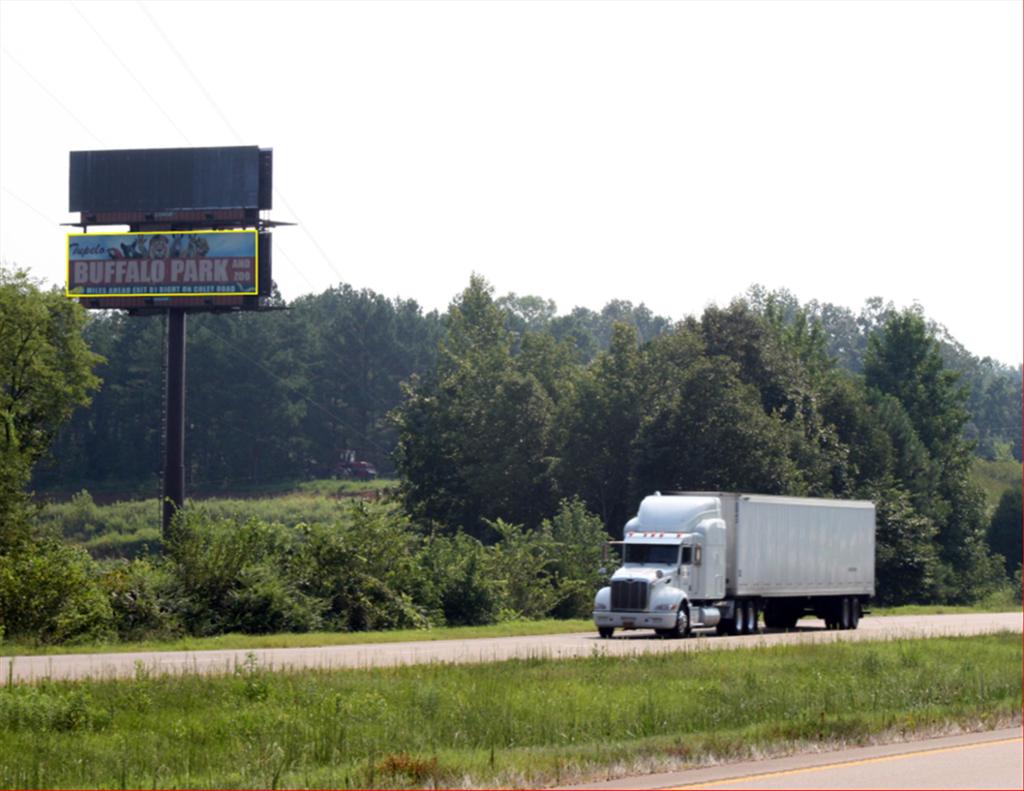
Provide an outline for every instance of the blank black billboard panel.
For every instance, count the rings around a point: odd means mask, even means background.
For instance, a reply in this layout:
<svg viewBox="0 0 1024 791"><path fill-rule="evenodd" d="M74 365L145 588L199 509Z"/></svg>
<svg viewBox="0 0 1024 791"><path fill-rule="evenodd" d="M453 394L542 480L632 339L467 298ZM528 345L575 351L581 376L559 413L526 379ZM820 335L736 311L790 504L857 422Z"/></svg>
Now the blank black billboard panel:
<svg viewBox="0 0 1024 791"><path fill-rule="evenodd" d="M271 209L271 184L272 150L251 146L229 147L82 151L70 153L69 211L86 212L150 212L204 209Z"/></svg>

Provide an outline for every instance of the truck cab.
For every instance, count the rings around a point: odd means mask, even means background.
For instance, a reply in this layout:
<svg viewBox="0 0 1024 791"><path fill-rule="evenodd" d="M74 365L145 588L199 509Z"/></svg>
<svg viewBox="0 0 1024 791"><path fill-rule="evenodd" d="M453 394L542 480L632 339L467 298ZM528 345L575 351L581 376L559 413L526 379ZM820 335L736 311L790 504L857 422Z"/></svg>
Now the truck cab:
<svg viewBox="0 0 1024 791"><path fill-rule="evenodd" d="M622 543L622 566L615 571L608 586L600 590L595 598L594 619L600 636L610 637L615 628L630 629L651 628L663 636L685 636L694 627L713 626L718 623L718 611L705 604L724 595L725 529L718 500L712 497L694 498L664 497L656 496L645 498L638 514L625 525Z"/></svg>

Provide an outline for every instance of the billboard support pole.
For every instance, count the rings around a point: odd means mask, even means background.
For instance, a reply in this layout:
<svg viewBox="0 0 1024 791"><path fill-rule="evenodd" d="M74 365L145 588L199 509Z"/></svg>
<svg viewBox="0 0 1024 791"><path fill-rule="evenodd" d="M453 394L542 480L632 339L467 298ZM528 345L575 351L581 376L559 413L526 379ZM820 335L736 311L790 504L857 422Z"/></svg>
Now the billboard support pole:
<svg viewBox="0 0 1024 791"><path fill-rule="evenodd" d="M162 536L165 541L169 539L171 524L175 512L183 506L185 494L184 444L185 434L185 382L186 310L172 307L168 312L167 373L165 402L166 406L166 426Z"/></svg>

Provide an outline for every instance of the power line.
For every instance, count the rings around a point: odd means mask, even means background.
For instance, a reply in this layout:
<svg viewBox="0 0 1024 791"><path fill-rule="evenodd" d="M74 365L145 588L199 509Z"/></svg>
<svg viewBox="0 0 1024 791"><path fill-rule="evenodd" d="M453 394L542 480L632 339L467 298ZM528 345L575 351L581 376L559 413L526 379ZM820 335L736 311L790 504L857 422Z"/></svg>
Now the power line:
<svg viewBox="0 0 1024 791"><path fill-rule="evenodd" d="M3 191L12 197L17 200L44 220L48 225L55 226L60 225L34 206L6 187L3 187Z"/></svg>
<svg viewBox="0 0 1024 791"><path fill-rule="evenodd" d="M40 81L34 76L30 70L26 67L5 48L3 48L3 53L36 84L37 87L41 90L73 119L86 132L101 145L101 146L106 144L87 126L62 102Z"/></svg>
<svg viewBox="0 0 1024 791"><path fill-rule="evenodd" d="M287 262L294 268L305 281L311 290L311 294L315 290L315 286L306 274L304 270L298 266L277 242L275 245L275 254L279 254L284 257Z"/></svg>
<svg viewBox="0 0 1024 791"><path fill-rule="evenodd" d="M242 143L243 139L213 96L177 49L153 15L141 0L136 0L138 5L185 71L201 91L238 143ZM285 209L292 215L335 276L338 282L344 282L342 275L326 251L281 191L275 187L273 192L284 205ZM302 269L298 268L289 256L281 250L284 257L296 269L311 288L316 288ZM360 336L353 335L366 354L371 355L370 351Z"/></svg>
<svg viewBox="0 0 1024 791"><path fill-rule="evenodd" d="M219 115L222 121L235 138L236 142L243 143L242 138L232 125L219 106L193 71L153 16L145 4L138 0L137 4L161 37L168 48L176 58L180 64L200 89L208 101Z"/></svg>
<svg viewBox="0 0 1024 791"><path fill-rule="evenodd" d="M244 140L239 132L232 124L227 115L199 77L192 69L187 61L181 54L151 12L141 0L137 0L137 4L181 66L199 89L234 138L237 143L242 144ZM341 281L342 276L319 243L291 206L281 191L275 187L273 191L278 198L284 203L286 209L294 216L300 227L327 262L334 275ZM315 287L302 270L298 270L312 290Z"/></svg>
<svg viewBox="0 0 1024 791"><path fill-rule="evenodd" d="M127 65L93 25L74 1L69 0L71 5L112 56L124 70L136 83L153 104L190 146L190 139L149 91L144 84Z"/></svg>

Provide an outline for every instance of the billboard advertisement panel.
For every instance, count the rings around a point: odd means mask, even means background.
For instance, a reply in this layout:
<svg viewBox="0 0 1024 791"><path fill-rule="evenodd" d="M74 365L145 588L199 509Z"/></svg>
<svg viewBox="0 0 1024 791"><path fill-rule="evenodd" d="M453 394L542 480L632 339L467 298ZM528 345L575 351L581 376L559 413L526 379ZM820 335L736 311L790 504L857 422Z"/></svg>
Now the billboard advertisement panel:
<svg viewBox="0 0 1024 791"><path fill-rule="evenodd" d="M256 146L221 147L79 151L70 152L69 173L69 210L86 213L155 212L196 209L272 209L272 149L261 149Z"/></svg>
<svg viewBox="0 0 1024 791"><path fill-rule="evenodd" d="M66 296L74 298L89 298L231 296L257 295L259 282L257 230L231 230L227 231L167 231L140 233L67 234L67 277Z"/></svg>

